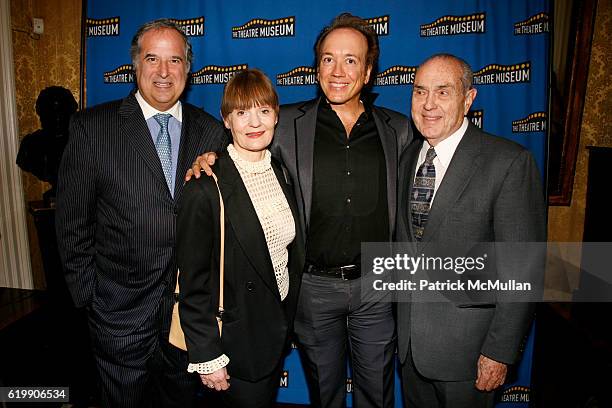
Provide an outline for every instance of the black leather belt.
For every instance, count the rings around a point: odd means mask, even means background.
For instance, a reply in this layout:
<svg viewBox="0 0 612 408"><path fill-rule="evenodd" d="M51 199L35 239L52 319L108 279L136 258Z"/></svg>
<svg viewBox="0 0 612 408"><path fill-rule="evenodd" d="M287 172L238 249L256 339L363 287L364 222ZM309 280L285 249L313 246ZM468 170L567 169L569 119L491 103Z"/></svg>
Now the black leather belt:
<svg viewBox="0 0 612 408"><path fill-rule="evenodd" d="M335 267L329 267L325 268L310 264L307 264L306 267L305 272L313 275L320 276L336 278L344 280L352 280L361 277L360 268L358 265L350 265Z"/></svg>

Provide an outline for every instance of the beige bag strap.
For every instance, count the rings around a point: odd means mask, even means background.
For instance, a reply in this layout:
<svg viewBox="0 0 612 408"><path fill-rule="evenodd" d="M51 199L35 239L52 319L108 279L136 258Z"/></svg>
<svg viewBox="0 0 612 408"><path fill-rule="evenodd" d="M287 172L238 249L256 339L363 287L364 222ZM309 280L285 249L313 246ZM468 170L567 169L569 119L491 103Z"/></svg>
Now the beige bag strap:
<svg viewBox="0 0 612 408"><path fill-rule="evenodd" d="M212 176L215 181L219 193L220 211L220 249L219 272L220 275L219 280L219 315L222 316L224 309L224 244L225 240L224 215L224 205L221 193L219 188L217 176L212 172ZM218 318L219 329L220 335L222 331L222 321L221 317Z"/></svg>
<svg viewBox="0 0 612 408"><path fill-rule="evenodd" d="M224 205L218 182L216 175L212 172L212 176L215 182L219 194L220 208L220 254L219 267L220 271L219 290L219 305L218 307L220 316L224 310L224 243L225 239L224 216ZM180 271L177 271L177 279L174 293L178 295L180 292L178 279ZM222 327L222 320L218 317L219 331L221 335Z"/></svg>

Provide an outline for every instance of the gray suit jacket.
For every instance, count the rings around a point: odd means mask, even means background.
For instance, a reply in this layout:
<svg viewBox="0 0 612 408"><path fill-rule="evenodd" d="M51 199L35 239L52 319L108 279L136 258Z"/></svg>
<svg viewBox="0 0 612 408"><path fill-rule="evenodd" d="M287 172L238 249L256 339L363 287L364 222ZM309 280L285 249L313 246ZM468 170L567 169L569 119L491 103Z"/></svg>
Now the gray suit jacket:
<svg viewBox="0 0 612 408"><path fill-rule="evenodd" d="M312 199L313 161L314 145L318 106L320 98L308 101L281 106L278 123L271 149L272 154L284 164L294 181L294 189L297 200L303 234L306 234L309 223ZM403 150L412 139L412 129L406 116L394 111L384 108L373 106L372 111L385 156L387 171L386 177L387 187L390 240L395 228L395 220L397 204L397 168L400 156Z"/></svg>
<svg viewBox="0 0 612 408"><path fill-rule="evenodd" d="M220 150L227 144L221 124L205 112L187 103L182 103L183 115L174 197L170 194L154 144L141 109L134 95L130 95L124 99L110 102L87 109L74 115L71 120L69 141L63 156L59 172L56 221L58 245L68 286L77 307L89 307L93 317L114 335L126 335L138 328L157 307L164 291L173 289L177 270L175 258L176 224L176 203L183 191L183 177L198 152Z"/></svg>
<svg viewBox="0 0 612 408"><path fill-rule="evenodd" d="M471 123L457 148L432 204L422 241L416 245L417 254L428 254L469 243L488 242L537 242L546 240L546 211L539 173L531 154L518 144L483 132ZM421 301L424 292L414 291L411 301L399 301L397 318L399 356L403 363L410 346L416 368L424 377L444 381L457 381L475 379L477 371L477 360L480 354L508 364L516 362L520 345L532 318L533 305L528 303L511 303L486 294L481 299L457 298L446 302L434 303ZM400 172L397 241L414 242L410 217L409 194L412 188L416 163L424 139L414 140L401 157ZM502 280L511 279L517 271L510 263L496 262L496 278Z"/></svg>

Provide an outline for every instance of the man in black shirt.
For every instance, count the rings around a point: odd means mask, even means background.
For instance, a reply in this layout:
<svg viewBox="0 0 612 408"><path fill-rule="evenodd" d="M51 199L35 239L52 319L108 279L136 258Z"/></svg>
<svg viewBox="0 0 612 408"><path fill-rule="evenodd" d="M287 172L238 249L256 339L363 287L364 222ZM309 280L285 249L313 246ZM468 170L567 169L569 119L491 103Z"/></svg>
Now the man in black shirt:
<svg viewBox="0 0 612 408"><path fill-rule="evenodd" d="M317 122L314 140L313 169L313 187L308 239L308 260L311 265L360 265L360 243L368 241L387 241L389 236L385 157L370 105L364 105L365 111L361 114L348 137L341 121L328 100L322 99L317 110Z"/></svg>
<svg viewBox="0 0 612 408"><path fill-rule="evenodd" d="M361 298L361 242L391 241L396 217L396 193L398 160L403 148L413 139L408 119L400 113L374 106L361 91L374 75L372 71L379 53L377 36L362 19L346 13L338 16L321 33L316 44L318 79L323 95L313 100L282 106L271 150L273 156L283 162L292 179L305 236L307 264L304 273L295 324L295 330L309 386L311 407L344 407L346 396L346 355L352 359L353 407L392 407L394 399L394 368L395 333L391 302L364 302ZM193 168L194 174L199 175L200 160Z"/></svg>
<svg viewBox="0 0 612 408"><path fill-rule="evenodd" d="M364 20L349 14L341 14L321 32L316 45L318 78L323 95L315 100L282 106L272 152L274 156L280 157L292 176L306 234L306 265L295 324L295 329L309 385L312 406L341 407L345 405L346 358L348 349L351 358L354 407L393 407L393 359L395 347L395 332L390 302L361 302L361 242L388 241L392 239L396 208L397 163L402 149L412 138L408 119L399 113L372 105L361 90L374 75L372 71L378 56L377 37Z"/></svg>

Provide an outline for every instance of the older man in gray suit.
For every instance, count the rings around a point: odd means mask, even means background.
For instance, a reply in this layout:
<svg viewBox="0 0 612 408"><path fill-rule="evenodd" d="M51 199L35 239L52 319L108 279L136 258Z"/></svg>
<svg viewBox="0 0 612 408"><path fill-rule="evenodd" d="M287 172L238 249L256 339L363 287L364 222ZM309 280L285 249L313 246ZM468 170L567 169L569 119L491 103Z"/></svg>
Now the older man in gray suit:
<svg viewBox="0 0 612 408"><path fill-rule="evenodd" d="M546 233L545 208L538 169L530 153L518 144L482 132L465 118L477 92L472 86L472 71L466 62L452 55L440 54L428 58L417 70L412 97L412 119L424 139L416 139L402 155L399 171L399 199L397 241L413 242L419 254L433 247L444 248L456 247L466 242L525 242L544 241ZM533 309L529 303L501 302L498 297L488 296L485 301L463 302L455 300L443 302L425 302L415 299L423 293L413 293L410 301L399 302L397 319L399 356L402 363L402 383L406 407L489 407L493 405L493 390L504 383L508 367L517 360L520 346L531 321ZM516 269L497 263L495 273L498 279L510 278Z"/></svg>

